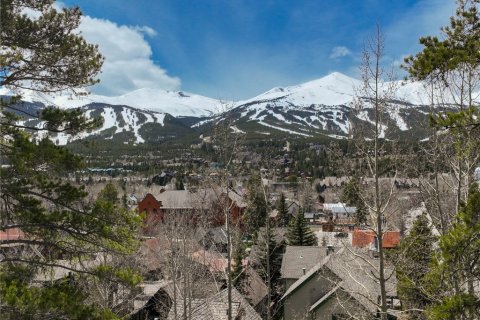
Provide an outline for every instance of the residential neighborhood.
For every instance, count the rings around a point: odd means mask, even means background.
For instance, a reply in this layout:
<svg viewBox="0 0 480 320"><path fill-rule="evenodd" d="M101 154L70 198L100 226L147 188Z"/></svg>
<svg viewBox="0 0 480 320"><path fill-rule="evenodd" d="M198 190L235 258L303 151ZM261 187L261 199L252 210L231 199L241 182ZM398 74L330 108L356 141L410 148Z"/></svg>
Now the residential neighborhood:
<svg viewBox="0 0 480 320"><path fill-rule="evenodd" d="M480 0L407 0L183 1L0 0L0 320L476 320L480 318Z"/></svg>

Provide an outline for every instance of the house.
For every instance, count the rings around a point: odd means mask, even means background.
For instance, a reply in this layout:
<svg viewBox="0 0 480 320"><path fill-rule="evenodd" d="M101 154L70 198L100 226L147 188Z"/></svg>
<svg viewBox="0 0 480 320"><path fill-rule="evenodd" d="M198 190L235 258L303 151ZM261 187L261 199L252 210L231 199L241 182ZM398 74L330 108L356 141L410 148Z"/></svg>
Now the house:
<svg viewBox="0 0 480 320"><path fill-rule="evenodd" d="M231 189L228 193L219 189L208 188L206 189L184 190L165 190L156 197L162 203L161 211L164 217L181 214L188 217L195 222L202 219L206 222L213 226L221 226L225 224L225 219L223 209L225 199L231 215L231 220L233 224L238 223L247 205L243 197Z"/></svg>
<svg viewBox="0 0 480 320"><path fill-rule="evenodd" d="M380 287L376 279L378 260L368 255L368 251L356 249L355 251L342 247L339 251L327 251L328 255L288 287L282 298L284 309L284 320L309 319L346 319L353 315L363 319L373 319L378 317L379 308L376 302L380 296ZM396 280L393 274L386 283L386 289L389 305L389 319L395 319L396 309L400 306L396 297ZM392 272L387 265L386 271L389 276Z"/></svg>
<svg viewBox="0 0 480 320"><path fill-rule="evenodd" d="M320 220L321 214L317 212L304 212L304 218L308 223L313 224L318 224Z"/></svg>
<svg viewBox="0 0 480 320"><path fill-rule="evenodd" d="M318 223L322 225L322 231L327 232L352 232L355 228L355 221L353 218L339 219L341 218L335 219L334 220L331 216L326 218L324 217L320 217L323 218Z"/></svg>
<svg viewBox="0 0 480 320"><path fill-rule="evenodd" d="M3 246L8 246L10 241L20 240L25 239L25 235L21 229L17 228L10 228L3 231L0 230L0 244L3 248Z"/></svg>
<svg viewBox="0 0 480 320"><path fill-rule="evenodd" d="M157 278L162 277L162 267L166 265L170 257L171 247L172 241L167 238L164 234L160 234L155 237L152 237L142 242L140 247L137 253L137 257L145 269L152 277Z"/></svg>
<svg viewBox="0 0 480 320"><path fill-rule="evenodd" d="M376 237L375 233L371 230L366 230L358 229L353 231L352 238L352 246L359 248L369 248L373 250L377 250L377 244ZM382 247L387 249L391 249L397 247L400 242L400 231L385 231L383 236L383 240Z"/></svg>
<svg viewBox="0 0 480 320"><path fill-rule="evenodd" d="M162 206L162 202L157 200L152 194L148 193L138 204L138 212L145 215L144 220L144 232L148 234L152 232L158 224L164 220L163 214L160 209Z"/></svg>
<svg viewBox="0 0 480 320"><path fill-rule="evenodd" d="M152 183L162 186L165 186L175 175L175 173L174 172L166 171L162 171L162 173L153 177L152 178Z"/></svg>
<svg viewBox="0 0 480 320"><path fill-rule="evenodd" d="M286 290L287 289L308 271L323 260L327 255L327 247L309 246L286 246L285 252L282 259L281 271L281 277Z"/></svg>
<svg viewBox="0 0 480 320"><path fill-rule="evenodd" d="M327 231L319 230L314 232L318 240L318 243L323 246L344 247L346 246L351 247L352 239L352 232L339 231Z"/></svg>
<svg viewBox="0 0 480 320"><path fill-rule="evenodd" d="M173 282L169 280L160 280L158 281L145 281L139 285L141 291L135 298L133 302L133 310L130 317L130 320L159 319L166 319L170 310L172 304L172 300L167 291L167 287Z"/></svg>
<svg viewBox="0 0 480 320"><path fill-rule="evenodd" d="M15 255L18 251L20 247L26 246L28 245L21 241L27 239L27 237L21 229L17 228L9 228L4 231L0 230L0 261L7 257L11 254ZM40 254L37 249L35 254Z"/></svg>
<svg viewBox="0 0 480 320"><path fill-rule="evenodd" d="M300 213L300 206L301 208L299 201L295 200L294 200L287 199L286 201L288 209L288 211L291 216L295 216L299 211Z"/></svg>
<svg viewBox="0 0 480 320"><path fill-rule="evenodd" d="M131 194L126 197L126 205L130 208L132 208L138 205L139 199L133 194Z"/></svg>
<svg viewBox="0 0 480 320"><path fill-rule="evenodd" d="M336 219L342 219L354 217L356 213L356 207L347 206L345 203L337 202L339 203L323 203L323 211L328 214L330 214Z"/></svg>
<svg viewBox="0 0 480 320"><path fill-rule="evenodd" d="M191 254L191 259L196 262L204 266L212 273L217 273L223 276L225 271L228 270L228 260L224 256L217 252L201 249Z"/></svg>
<svg viewBox="0 0 480 320"><path fill-rule="evenodd" d="M138 211L145 214L145 229L147 233L152 231L159 223L164 223L171 220L173 216L177 216L180 214L181 216L195 222L198 217L196 215L200 215L208 211L208 209L212 202L213 196L211 191L207 189L195 190L195 192L184 190L169 190L161 189L159 194L156 197L149 193L145 197L143 200L138 203Z"/></svg>
<svg viewBox="0 0 480 320"><path fill-rule="evenodd" d="M247 300L254 308L258 313L262 315L267 313L267 298L268 290L267 286L263 280L257 272L248 264L244 269L246 276L246 280L242 287L242 291L244 294Z"/></svg>
<svg viewBox="0 0 480 320"><path fill-rule="evenodd" d="M247 207L247 203L244 197L240 194L233 190L229 189L228 192L222 191L220 197L216 200L216 204L215 215L213 219L213 226L220 226L225 225L225 221L224 206L227 206L230 213L230 220L233 225L241 225L241 218Z"/></svg>
<svg viewBox="0 0 480 320"><path fill-rule="evenodd" d="M228 320L228 290L225 289L215 294L202 299L191 299L186 305L190 307L190 310L184 310L183 303L178 302L177 304L172 305L169 314L168 319L175 319L175 312L177 317L182 319L187 311L189 315L187 318L197 320ZM261 320L260 316L254 309L238 291L238 290L232 287L232 319L245 320ZM176 310L174 310L174 306L176 306Z"/></svg>
<svg viewBox="0 0 480 320"><path fill-rule="evenodd" d="M220 253L225 254L227 253L227 241L228 243L226 228L224 225L218 227L210 228L207 230L203 231L204 233L201 240L203 247L208 250L213 250Z"/></svg>

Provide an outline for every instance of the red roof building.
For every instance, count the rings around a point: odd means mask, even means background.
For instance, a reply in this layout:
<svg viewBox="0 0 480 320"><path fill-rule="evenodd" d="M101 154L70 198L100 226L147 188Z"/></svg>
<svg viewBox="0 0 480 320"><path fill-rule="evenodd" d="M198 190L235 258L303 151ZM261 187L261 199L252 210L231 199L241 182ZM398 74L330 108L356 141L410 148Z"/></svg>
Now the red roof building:
<svg viewBox="0 0 480 320"><path fill-rule="evenodd" d="M157 200L152 194L148 193L138 204L138 212L145 215L144 225L144 229L147 233L153 230L156 225L163 220L163 213L161 210L162 202Z"/></svg>
<svg viewBox="0 0 480 320"><path fill-rule="evenodd" d="M0 241L17 240L25 238L23 231L18 228L10 228L12 229L8 229L5 231L0 231Z"/></svg>
<svg viewBox="0 0 480 320"><path fill-rule="evenodd" d="M375 233L371 230L354 230L352 237L352 246L361 248L368 247L376 247L376 237ZM389 249L394 248L399 245L400 239L400 231L386 231L383 236L382 247Z"/></svg>
<svg viewBox="0 0 480 320"><path fill-rule="evenodd" d="M24 245L25 244L18 241L26 239L26 237L24 233L21 229L17 228L10 228L12 229L7 229L4 231L0 231L0 247L4 248L20 246Z"/></svg>

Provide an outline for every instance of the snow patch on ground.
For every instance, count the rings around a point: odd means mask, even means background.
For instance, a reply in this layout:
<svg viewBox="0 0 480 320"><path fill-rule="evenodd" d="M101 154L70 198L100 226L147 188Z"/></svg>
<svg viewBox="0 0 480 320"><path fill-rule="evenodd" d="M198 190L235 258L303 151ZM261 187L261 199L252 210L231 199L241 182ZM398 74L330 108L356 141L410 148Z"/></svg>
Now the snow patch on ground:
<svg viewBox="0 0 480 320"><path fill-rule="evenodd" d="M287 124L291 124L292 122L288 120L286 120L284 116L280 114L274 112L273 110L270 110L267 112L277 119Z"/></svg>
<svg viewBox="0 0 480 320"><path fill-rule="evenodd" d="M217 119L218 121L218 117L213 118L207 119L197 122L196 124L195 124L190 127L192 128L199 127L205 124L216 121Z"/></svg>
<svg viewBox="0 0 480 320"><path fill-rule="evenodd" d="M163 126L164 126L165 114L163 113L153 113L154 118L155 116L155 121Z"/></svg>
<svg viewBox="0 0 480 320"><path fill-rule="evenodd" d="M390 106L389 110L389 114L391 118L395 121L398 128L402 131L406 131L410 129L405 121L401 116L399 110L399 108L391 106Z"/></svg>
<svg viewBox="0 0 480 320"><path fill-rule="evenodd" d="M236 126L231 126L230 128L232 129L233 133L239 133L243 134L246 133L246 132L240 129Z"/></svg>
<svg viewBox="0 0 480 320"><path fill-rule="evenodd" d="M287 132L292 134L304 136L309 137L311 137L311 135L306 134L302 133L287 129L276 126L271 125L266 123L262 121L258 121L258 123L264 126L272 128L280 131Z"/></svg>
<svg viewBox="0 0 480 320"><path fill-rule="evenodd" d="M363 110L357 114L357 117L362 120L370 123L375 126L375 122L370 119L366 110ZM379 133L378 138L384 138L385 136L386 131L388 128L389 127L383 124L378 124L380 125L379 129Z"/></svg>

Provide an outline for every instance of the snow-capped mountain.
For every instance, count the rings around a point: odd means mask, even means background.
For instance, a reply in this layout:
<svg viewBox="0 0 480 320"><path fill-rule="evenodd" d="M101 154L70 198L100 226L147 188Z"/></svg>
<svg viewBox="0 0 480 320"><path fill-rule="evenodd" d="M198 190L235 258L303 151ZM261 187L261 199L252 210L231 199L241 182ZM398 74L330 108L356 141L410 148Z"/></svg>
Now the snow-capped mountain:
<svg viewBox="0 0 480 320"><path fill-rule="evenodd" d="M277 87L248 100L238 102L239 106L243 105L268 103L268 101L275 101L286 106L308 106L313 104L326 105L342 105L347 104L352 101L355 94L355 89L361 85L360 81L337 72L335 72L322 78L297 85L283 88Z"/></svg>
<svg viewBox="0 0 480 320"><path fill-rule="evenodd" d="M229 113L229 117L234 119L236 127L242 130L246 128L259 134L269 134L273 131L287 133L299 136L313 136L321 134L338 138L345 137L355 125L361 122L373 124L373 113L367 97L362 97L362 82L358 80L336 72L325 77L298 85L284 88L275 88L248 100L238 102L233 110ZM384 115L387 123L382 128L384 136L399 134L405 136L422 127L420 123L425 120L428 113L428 96L425 94L421 83L397 81L383 84L381 91L385 92L391 88L395 88L395 94L389 98L390 104ZM364 104L363 110L353 109L359 106L353 103L357 96Z"/></svg>
<svg viewBox="0 0 480 320"><path fill-rule="evenodd" d="M64 108L69 108L82 107L94 103L99 103L111 105L123 105L146 111L153 112L167 113L173 116L182 116L203 117L218 113L222 105L221 101L203 96L180 91L169 91L146 88L142 88L120 96L111 97L93 94L87 95L79 95L75 96L63 94L53 96L33 91L22 91L18 93L22 95L22 100L28 102L39 102L48 105L55 105ZM12 95L12 92L0 87L0 95Z"/></svg>
<svg viewBox="0 0 480 320"><path fill-rule="evenodd" d="M62 145L87 138L101 139L107 142L122 144L129 144L156 143L173 140L195 132L195 131L178 119L167 113L138 109L123 105L113 105L96 102L80 107L88 118L95 118L100 117L104 120L102 126L92 131L84 132L74 136L63 133L48 133L44 131L33 132L39 139L47 134L57 145ZM41 112L45 105L39 102L29 102L23 101L16 109L25 111L29 114L33 115ZM35 117L28 117L23 113L13 110L6 110L15 112L23 118L19 124L30 127L43 128L46 124Z"/></svg>
<svg viewBox="0 0 480 320"><path fill-rule="evenodd" d="M65 95L52 96L30 92L22 92L22 100L41 109L42 105L55 105L67 108L81 107L89 117L102 116L105 124L99 129L73 138L58 134L54 139L60 144L64 144L73 139L96 137L118 141L137 143L148 143L169 140L197 131L206 131L212 123L227 116L236 123L231 127L233 131L259 135L290 135L312 137L318 135L326 135L337 138L346 137L355 125L361 123L369 125L373 122L373 113L367 98L361 96L362 81L335 72L322 78L298 85L283 88L277 87L250 99L227 104L215 99L189 93L147 89L141 89L116 97L94 95L69 97ZM385 123L382 127L382 136L414 136L421 139L425 137L426 120L429 112L429 104L421 83L392 82L384 85L383 90L393 86L397 89L395 95L390 98L390 107L384 113ZM354 100L356 96L366 104L362 110L354 112ZM225 104L234 106L226 113L219 114ZM0 89L0 95L11 95L4 89ZM38 121L34 125L42 126ZM33 118L24 121L35 121Z"/></svg>

